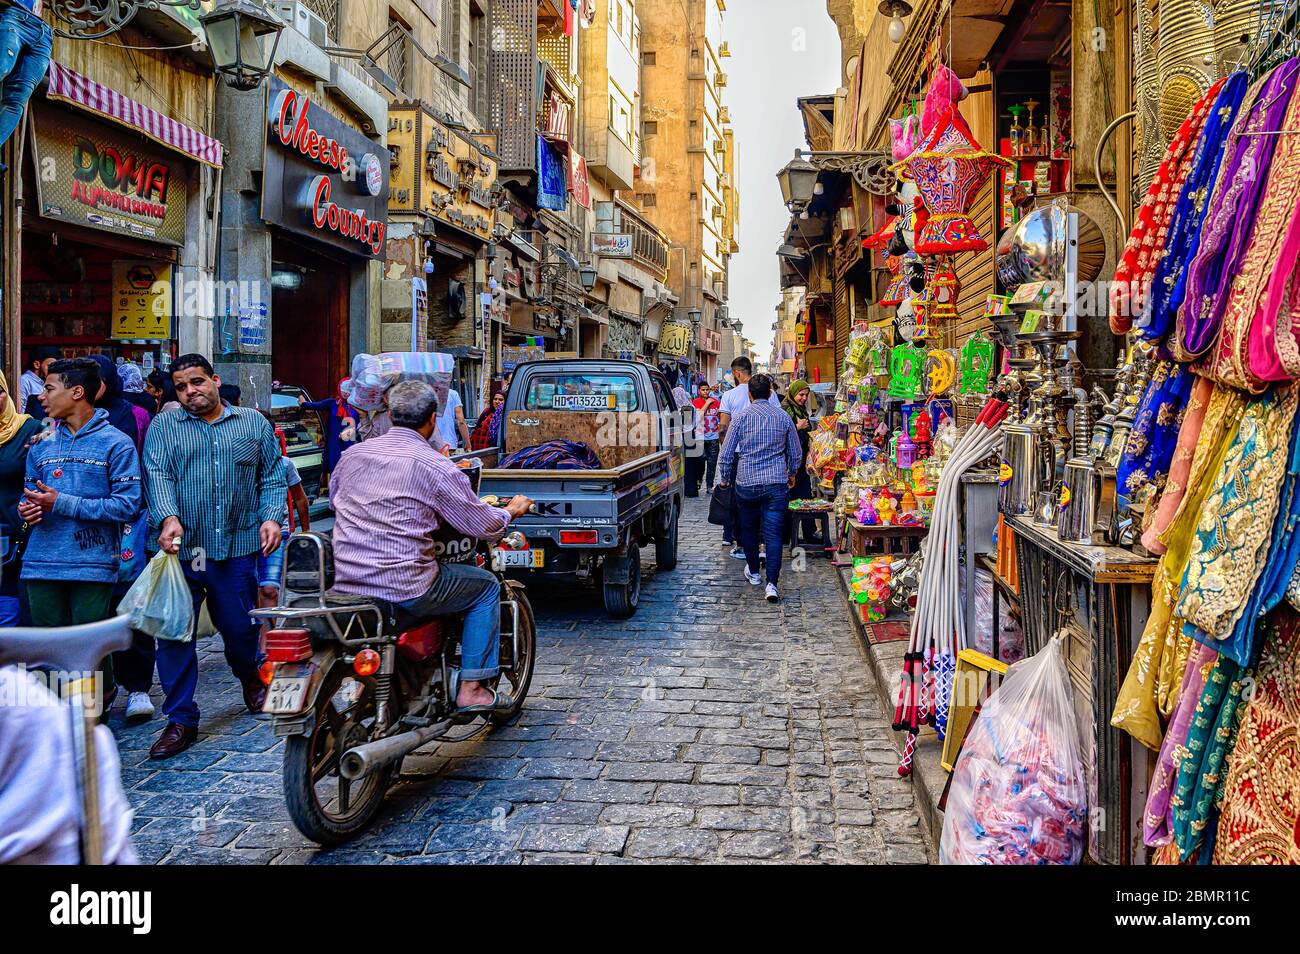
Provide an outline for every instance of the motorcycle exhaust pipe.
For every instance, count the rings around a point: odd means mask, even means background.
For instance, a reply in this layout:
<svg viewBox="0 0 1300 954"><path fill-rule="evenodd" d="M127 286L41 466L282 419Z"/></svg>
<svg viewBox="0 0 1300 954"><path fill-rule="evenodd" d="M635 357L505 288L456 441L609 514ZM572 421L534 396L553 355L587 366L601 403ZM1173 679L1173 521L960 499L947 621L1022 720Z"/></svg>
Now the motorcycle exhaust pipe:
<svg viewBox="0 0 1300 954"><path fill-rule="evenodd" d="M339 768L340 774L350 781L356 781L397 760L425 744L445 734L452 724L449 719L427 727L420 728L363 744L347 750L340 759Z"/></svg>

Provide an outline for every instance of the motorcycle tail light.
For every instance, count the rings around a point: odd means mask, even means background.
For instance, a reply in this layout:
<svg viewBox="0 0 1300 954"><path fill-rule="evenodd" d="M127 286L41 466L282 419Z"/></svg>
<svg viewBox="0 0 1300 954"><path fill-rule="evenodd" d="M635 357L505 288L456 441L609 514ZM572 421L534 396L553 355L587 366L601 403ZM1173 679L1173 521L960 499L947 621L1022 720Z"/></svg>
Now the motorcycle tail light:
<svg viewBox="0 0 1300 954"><path fill-rule="evenodd" d="M258 673L260 679L263 684L269 686L273 678L276 664L268 660L264 662L259 666Z"/></svg>
<svg viewBox="0 0 1300 954"><path fill-rule="evenodd" d="M572 531L560 530L560 544L596 544L598 541L598 534L596 530L570 530Z"/></svg>
<svg viewBox="0 0 1300 954"><path fill-rule="evenodd" d="M353 662L354 671L360 676L367 677L372 675L379 670L381 661L379 653L373 649L367 648L357 653Z"/></svg>
<svg viewBox="0 0 1300 954"><path fill-rule="evenodd" d="M312 649L308 631L304 629L280 629L266 632L264 643L266 659L271 662L297 662L311 659Z"/></svg>

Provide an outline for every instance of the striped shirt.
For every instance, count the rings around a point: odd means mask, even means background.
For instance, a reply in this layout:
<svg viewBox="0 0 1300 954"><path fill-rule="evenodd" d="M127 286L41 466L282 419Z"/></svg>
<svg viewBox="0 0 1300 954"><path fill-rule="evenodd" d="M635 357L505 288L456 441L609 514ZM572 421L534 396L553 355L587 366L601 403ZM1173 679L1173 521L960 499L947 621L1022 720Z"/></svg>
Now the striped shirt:
<svg viewBox="0 0 1300 954"><path fill-rule="evenodd" d="M730 423L720 453L721 481L732 482L735 455L739 453L739 472L735 477L735 483L740 486L786 484L789 477L796 474L804 461L796 428L789 414L779 407L765 401L751 403L737 414Z"/></svg>
<svg viewBox="0 0 1300 954"><path fill-rule="evenodd" d="M256 553L260 548L259 526L266 521L285 523L287 489L279 444L270 423L255 409L225 406L220 417L213 424L182 409L164 412L154 418L144 446L144 467L150 524L155 536L165 518L175 515L183 527L182 556L200 547L207 559L224 560Z"/></svg>
<svg viewBox="0 0 1300 954"><path fill-rule="evenodd" d="M495 540L503 534L511 518L505 510L482 503L474 493L467 476L451 461L434 450L414 429L396 426L382 436L369 438L345 451L331 477L331 501L336 517L332 536L337 588L344 592L402 602L422 596L430 589L438 573L437 546L431 534L444 522L475 538Z"/></svg>

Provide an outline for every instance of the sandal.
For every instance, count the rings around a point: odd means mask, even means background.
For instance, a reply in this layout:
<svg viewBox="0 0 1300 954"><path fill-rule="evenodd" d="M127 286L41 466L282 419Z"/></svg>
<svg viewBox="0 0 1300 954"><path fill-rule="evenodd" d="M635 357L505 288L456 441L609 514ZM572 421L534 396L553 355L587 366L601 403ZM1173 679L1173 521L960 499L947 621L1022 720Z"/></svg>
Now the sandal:
<svg viewBox="0 0 1300 954"><path fill-rule="evenodd" d="M453 714L466 714L483 713L507 710L514 704L512 698L507 694L500 691L494 691L494 700L490 703L461 707L453 710Z"/></svg>

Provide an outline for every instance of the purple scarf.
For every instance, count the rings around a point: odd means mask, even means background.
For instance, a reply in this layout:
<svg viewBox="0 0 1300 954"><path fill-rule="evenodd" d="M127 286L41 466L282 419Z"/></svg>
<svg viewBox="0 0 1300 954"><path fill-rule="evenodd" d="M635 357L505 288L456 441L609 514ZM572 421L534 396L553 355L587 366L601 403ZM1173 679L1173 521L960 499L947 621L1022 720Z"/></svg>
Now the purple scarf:
<svg viewBox="0 0 1300 954"><path fill-rule="evenodd" d="M1266 183L1278 136L1242 134L1281 130L1296 83L1297 59L1288 59L1258 81L1248 94L1225 146L1226 161L1222 164L1197 253L1189 267L1186 296L1178 314L1179 339L1186 359L1199 356L1209 348L1217 336L1230 293L1249 239Z"/></svg>

